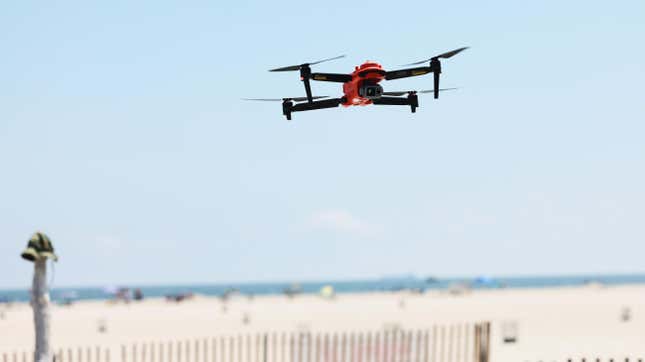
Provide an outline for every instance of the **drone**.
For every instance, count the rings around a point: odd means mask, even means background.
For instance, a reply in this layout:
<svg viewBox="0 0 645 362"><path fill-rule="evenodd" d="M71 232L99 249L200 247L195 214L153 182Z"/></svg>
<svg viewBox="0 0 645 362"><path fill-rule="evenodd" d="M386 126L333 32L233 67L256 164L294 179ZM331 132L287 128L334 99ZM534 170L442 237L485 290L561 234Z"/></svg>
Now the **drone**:
<svg viewBox="0 0 645 362"><path fill-rule="evenodd" d="M284 67L268 70L272 72L300 71L300 79L304 85L306 97L274 98L247 98L243 100L258 101L281 101L283 113L287 120L291 120L293 112L306 111L337 107L341 105L345 107L353 106L380 105L401 105L410 106L411 112L415 113L419 106L417 93L434 93L434 99L438 99L440 91L452 90L457 88L439 88L440 75L442 71L440 59L448 59L469 48L463 47L433 57L425 60L404 65L411 66L429 63L428 66L424 66L388 71L384 70L380 64L372 61L367 61L359 66L350 74L334 73L312 73L311 66L321 63L346 57L344 55L303 64ZM434 76L434 89L417 91L392 91L384 92L382 87L379 83L383 80L391 80L424 75L432 72ZM310 80L343 83L343 96L338 98L332 98L328 96L313 96Z"/></svg>

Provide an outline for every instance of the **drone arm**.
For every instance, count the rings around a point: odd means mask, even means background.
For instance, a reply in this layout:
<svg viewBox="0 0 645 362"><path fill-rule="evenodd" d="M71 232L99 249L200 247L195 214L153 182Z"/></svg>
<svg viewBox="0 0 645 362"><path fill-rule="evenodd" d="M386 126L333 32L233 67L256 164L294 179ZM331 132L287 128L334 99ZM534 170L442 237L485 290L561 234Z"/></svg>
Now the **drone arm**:
<svg viewBox="0 0 645 362"><path fill-rule="evenodd" d="M403 98L404 97L394 97L384 96L377 99L372 100L374 105L407 105L411 107L411 112L414 113L416 112L416 108L419 106L418 99L416 92L410 92L407 97Z"/></svg>
<svg viewBox="0 0 645 362"><path fill-rule="evenodd" d="M292 101L288 100L283 101L283 115L288 119L286 120L291 120L291 116L292 112L297 112L313 110L328 108L333 108L338 107L341 103L345 102L345 97L339 98L326 99L318 101L299 103L294 104Z"/></svg>
<svg viewBox="0 0 645 362"><path fill-rule="evenodd" d="M430 67L419 67L415 68L412 68L389 71L385 73L385 80L391 80L410 77L424 75L434 71L434 69Z"/></svg>
<svg viewBox="0 0 645 362"><path fill-rule="evenodd" d="M317 81L337 82L342 83L348 82L352 80L352 76L348 74L328 73L312 73L311 75L311 79Z"/></svg>
<svg viewBox="0 0 645 362"><path fill-rule="evenodd" d="M327 108L332 108L337 107L343 102L343 98L334 98L328 99L318 101L310 102L298 103L291 106L290 110L293 112L313 110Z"/></svg>

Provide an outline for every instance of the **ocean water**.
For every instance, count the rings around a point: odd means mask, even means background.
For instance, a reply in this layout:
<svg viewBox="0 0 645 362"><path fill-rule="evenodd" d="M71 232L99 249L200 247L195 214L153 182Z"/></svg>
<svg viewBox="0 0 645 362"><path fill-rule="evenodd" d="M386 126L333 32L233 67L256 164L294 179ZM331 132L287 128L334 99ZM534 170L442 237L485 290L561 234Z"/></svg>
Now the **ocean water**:
<svg viewBox="0 0 645 362"><path fill-rule="evenodd" d="M645 283L645 274L632 274L630 275L593 275L571 276L527 277L495 277L423 279L412 277L385 278L370 280L342 281L326 281L291 283L285 282L212 284L147 286L143 285L121 285L117 286L133 289L140 289L145 297L161 297L186 293L191 293L210 296L221 296L228 290L233 289L244 295L265 295L280 294L296 285L301 293L318 293L323 286L331 285L337 293L359 293L397 291L406 289L420 291L446 289L456 284L467 285L474 289L517 288L536 288L566 286L581 286L592 282L607 285L638 284ZM53 288L50 292L51 299L55 302L62 302L67 299L76 300L105 300L113 297L114 286L106 287ZM7 302L24 302L29 301L29 290L25 289L0 290L0 303Z"/></svg>

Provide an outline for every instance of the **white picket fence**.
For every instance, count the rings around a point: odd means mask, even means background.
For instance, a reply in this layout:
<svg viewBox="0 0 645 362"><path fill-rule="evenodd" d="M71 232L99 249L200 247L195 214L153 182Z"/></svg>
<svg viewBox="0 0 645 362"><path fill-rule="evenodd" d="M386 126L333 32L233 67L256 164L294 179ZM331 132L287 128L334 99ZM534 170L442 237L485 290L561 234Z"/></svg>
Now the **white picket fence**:
<svg viewBox="0 0 645 362"><path fill-rule="evenodd" d="M53 350L56 362L489 362L490 340L490 322L461 324L439 325L420 330L410 330L396 329L366 332L349 332L323 333L301 332L276 332L230 335L184 340L141 342L118 346L98 346L58 349ZM17 351L2 354L2 362L33 362L33 352Z"/></svg>

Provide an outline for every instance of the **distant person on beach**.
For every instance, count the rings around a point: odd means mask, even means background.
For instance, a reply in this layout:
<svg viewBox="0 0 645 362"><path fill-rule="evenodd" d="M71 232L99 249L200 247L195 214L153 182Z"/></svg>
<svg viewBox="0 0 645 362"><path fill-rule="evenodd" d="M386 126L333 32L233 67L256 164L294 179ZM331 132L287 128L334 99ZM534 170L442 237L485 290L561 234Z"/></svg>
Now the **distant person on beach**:
<svg viewBox="0 0 645 362"><path fill-rule="evenodd" d="M169 294L165 296L166 300L170 302L176 302L178 303L188 299L192 299L195 295L191 292L186 292L188 293Z"/></svg>
<svg viewBox="0 0 645 362"><path fill-rule="evenodd" d="M145 298L144 297L142 290L139 288L138 288L134 290L134 300L137 301L141 301Z"/></svg>
<svg viewBox="0 0 645 362"><path fill-rule="evenodd" d="M130 299L130 292L129 288L119 288L116 293L115 296L115 300L118 301L122 301L126 303L129 303Z"/></svg>
<svg viewBox="0 0 645 362"><path fill-rule="evenodd" d="M626 306L621 309L621 314L620 318L622 322L628 322L630 321L632 317L631 308Z"/></svg>

